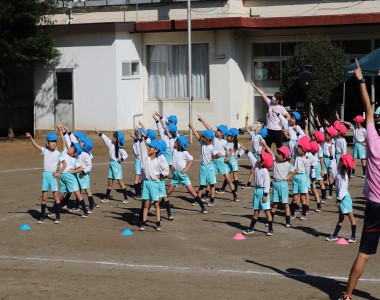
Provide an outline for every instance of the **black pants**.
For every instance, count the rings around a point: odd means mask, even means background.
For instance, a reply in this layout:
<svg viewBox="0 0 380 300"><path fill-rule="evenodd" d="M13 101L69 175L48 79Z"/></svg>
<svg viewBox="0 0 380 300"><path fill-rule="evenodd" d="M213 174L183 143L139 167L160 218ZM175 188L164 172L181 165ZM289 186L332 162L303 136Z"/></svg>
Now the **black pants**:
<svg viewBox="0 0 380 300"><path fill-rule="evenodd" d="M277 148L278 148L282 146L282 130L274 130L268 129L268 135L265 140L268 146L271 147L271 146L273 142L275 143Z"/></svg>

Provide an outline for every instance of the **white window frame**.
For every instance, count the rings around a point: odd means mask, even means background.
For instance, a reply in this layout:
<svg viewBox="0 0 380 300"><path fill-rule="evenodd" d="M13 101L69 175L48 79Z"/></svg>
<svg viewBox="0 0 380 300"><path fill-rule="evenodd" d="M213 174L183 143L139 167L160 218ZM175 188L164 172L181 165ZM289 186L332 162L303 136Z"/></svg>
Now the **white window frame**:
<svg viewBox="0 0 380 300"><path fill-rule="evenodd" d="M122 80L137 79L141 78L141 65L140 61L134 60L123 60L121 63L121 78ZM129 74L125 74L123 73L124 67L124 65L129 65ZM132 74L133 72L133 65L137 65L138 70L138 74Z"/></svg>

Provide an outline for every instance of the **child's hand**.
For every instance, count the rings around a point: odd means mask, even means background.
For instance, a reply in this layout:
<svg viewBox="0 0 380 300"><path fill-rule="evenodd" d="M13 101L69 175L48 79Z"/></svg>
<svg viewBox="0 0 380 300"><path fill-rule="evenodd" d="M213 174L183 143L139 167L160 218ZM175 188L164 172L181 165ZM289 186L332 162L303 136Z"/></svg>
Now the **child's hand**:
<svg viewBox="0 0 380 300"><path fill-rule="evenodd" d="M339 116L338 112L336 110L336 119L339 120L340 119Z"/></svg>
<svg viewBox="0 0 380 300"><path fill-rule="evenodd" d="M202 121L202 117L198 114L197 115L198 121Z"/></svg>
<svg viewBox="0 0 380 300"><path fill-rule="evenodd" d="M325 119L324 118L324 123L326 126L330 126L329 122Z"/></svg>
<svg viewBox="0 0 380 300"><path fill-rule="evenodd" d="M249 119L248 112L245 118L246 121L250 120Z"/></svg>
<svg viewBox="0 0 380 300"><path fill-rule="evenodd" d="M94 130L94 131L96 134L100 134L100 133L97 129L96 127Z"/></svg>
<svg viewBox="0 0 380 300"><path fill-rule="evenodd" d="M274 108L272 106L272 112L276 114L279 112Z"/></svg>
<svg viewBox="0 0 380 300"><path fill-rule="evenodd" d="M192 129L192 123L190 121L188 125L190 129L191 127Z"/></svg>
<svg viewBox="0 0 380 300"><path fill-rule="evenodd" d="M267 200L267 196L263 196L262 198L262 202L265 203Z"/></svg>
<svg viewBox="0 0 380 300"><path fill-rule="evenodd" d="M253 88L256 88L257 87L254 82L255 81L251 81L250 83Z"/></svg>
<svg viewBox="0 0 380 300"><path fill-rule="evenodd" d="M132 132L130 132L130 137L134 139L136 138L135 134Z"/></svg>
<svg viewBox="0 0 380 300"><path fill-rule="evenodd" d="M319 118L317 114L315 117L315 118L319 123Z"/></svg>
<svg viewBox="0 0 380 300"><path fill-rule="evenodd" d="M54 179L55 178L59 176L59 173L58 172L54 172L52 175Z"/></svg>
<svg viewBox="0 0 380 300"><path fill-rule="evenodd" d="M138 123L139 126L143 127L143 122L142 124L141 119Z"/></svg>
<svg viewBox="0 0 380 300"><path fill-rule="evenodd" d="M332 152L332 146L329 146L329 151L331 157L333 153Z"/></svg>
<svg viewBox="0 0 380 300"><path fill-rule="evenodd" d="M266 145L266 143L264 139L260 139L259 143L264 146Z"/></svg>
<svg viewBox="0 0 380 300"><path fill-rule="evenodd" d="M28 138L32 138L31 134L28 132L24 134L26 135L25 136Z"/></svg>

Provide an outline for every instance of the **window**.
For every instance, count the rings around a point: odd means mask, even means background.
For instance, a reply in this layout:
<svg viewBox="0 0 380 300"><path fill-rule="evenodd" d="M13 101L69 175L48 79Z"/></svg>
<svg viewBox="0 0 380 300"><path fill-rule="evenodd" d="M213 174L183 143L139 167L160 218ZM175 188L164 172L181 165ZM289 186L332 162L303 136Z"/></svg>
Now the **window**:
<svg viewBox="0 0 380 300"><path fill-rule="evenodd" d="M63 70L56 70L56 80L57 96L57 100L73 100L73 74L71 70L67 71Z"/></svg>
<svg viewBox="0 0 380 300"><path fill-rule="evenodd" d="M274 62L266 62L258 61L254 63L254 71L255 77L254 75L255 81L280 80L281 74L281 62L278 61Z"/></svg>
<svg viewBox="0 0 380 300"><path fill-rule="evenodd" d="M253 45L253 56L256 57L261 57L276 56L280 56L280 43L258 43Z"/></svg>
<svg viewBox="0 0 380 300"><path fill-rule="evenodd" d="M122 64L122 79L140 78L140 63L137 61L123 61Z"/></svg>
<svg viewBox="0 0 380 300"><path fill-rule="evenodd" d="M350 55L363 55L367 54L371 52L371 41L369 40L351 40L349 41L342 41L342 47L345 52L346 53Z"/></svg>
<svg viewBox="0 0 380 300"><path fill-rule="evenodd" d="M187 45L155 45L147 47L148 91L149 99L158 99L162 100L188 98L188 56ZM208 44L192 44L192 96L196 99L204 99L209 98L209 58Z"/></svg>

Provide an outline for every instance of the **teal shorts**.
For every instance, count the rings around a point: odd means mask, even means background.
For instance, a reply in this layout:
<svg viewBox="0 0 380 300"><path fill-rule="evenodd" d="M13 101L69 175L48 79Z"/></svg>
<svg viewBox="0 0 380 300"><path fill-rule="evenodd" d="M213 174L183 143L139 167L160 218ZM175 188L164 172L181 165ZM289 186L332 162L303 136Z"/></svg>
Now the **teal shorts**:
<svg viewBox="0 0 380 300"><path fill-rule="evenodd" d="M286 204L288 203L289 191L288 183L286 180L283 180L279 181L274 181L273 188L273 203L277 203L282 202L280 203Z"/></svg>
<svg viewBox="0 0 380 300"><path fill-rule="evenodd" d="M354 145L353 158L356 159L366 159L366 147L361 144L362 143L356 142Z"/></svg>
<svg viewBox="0 0 380 300"><path fill-rule="evenodd" d="M253 209L256 210L269 210L270 208L270 194L268 193L266 202L263 202L262 199L264 193L264 189L260 187L256 187L254 192L253 203Z"/></svg>
<svg viewBox="0 0 380 300"><path fill-rule="evenodd" d="M123 178L122 167L120 163L116 161L111 161L109 167L108 178L114 180L121 179Z"/></svg>
<svg viewBox="0 0 380 300"><path fill-rule="evenodd" d="M71 172L64 172L66 173L61 173L60 178L60 188L59 192L62 193L70 192L75 192L79 190L79 186L78 181L75 175L70 173Z"/></svg>
<svg viewBox="0 0 380 300"><path fill-rule="evenodd" d="M309 180L309 179L305 173L299 173L293 176L293 195L298 194L305 194L308 192Z"/></svg>
<svg viewBox="0 0 380 300"><path fill-rule="evenodd" d="M79 187L81 190L85 190L90 189L90 176L89 174L77 173L76 175L78 183L79 183Z"/></svg>
<svg viewBox="0 0 380 300"><path fill-rule="evenodd" d="M57 192L58 190L58 183L57 178L54 178L52 172L44 171L42 175L42 191L48 191L49 189L53 192Z"/></svg>
<svg viewBox="0 0 380 300"><path fill-rule="evenodd" d="M215 175L220 174L224 175L228 173L228 169L227 165L224 161L225 157L224 156L213 160L213 162L215 169Z"/></svg>
<svg viewBox="0 0 380 300"><path fill-rule="evenodd" d="M327 174L328 174L328 167L330 163L330 159L329 157L325 157L323 158L324 162L324 173Z"/></svg>
<svg viewBox="0 0 380 300"><path fill-rule="evenodd" d="M169 166L172 165L172 161L173 157L172 150L170 147L167 147L165 153L165 157Z"/></svg>
<svg viewBox="0 0 380 300"><path fill-rule="evenodd" d="M152 180L145 180L143 181L142 194L142 201L147 201L154 202L159 201L159 189L158 182L156 182Z"/></svg>
<svg viewBox="0 0 380 300"><path fill-rule="evenodd" d="M190 180L187 174L182 174L182 172L178 170L174 170L173 172L173 176L171 181L171 185L175 186L176 187L180 184L187 186L191 184Z"/></svg>
<svg viewBox="0 0 380 300"><path fill-rule="evenodd" d="M238 165L238 161L235 156L232 156L228 162L227 161L227 166L228 172L237 172L239 168Z"/></svg>
<svg viewBox="0 0 380 300"><path fill-rule="evenodd" d="M216 177L214 165L215 164L211 163L206 165L201 165L200 167L199 184L204 186L208 184L216 184Z"/></svg>
<svg viewBox="0 0 380 300"><path fill-rule="evenodd" d="M316 173L316 178L317 182L319 180L323 180L322 176L321 175L321 165L320 161L319 161L315 171Z"/></svg>
<svg viewBox="0 0 380 300"><path fill-rule="evenodd" d="M161 198L167 197L165 182L165 180L161 180L158 182L159 196Z"/></svg>
<svg viewBox="0 0 380 300"><path fill-rule="evenodd" d="M352 212L353 211L352 200L352 199L349 193L348 193L339 204L339 209L342 214L347 214Z"/></svg>
<svg viewBox="0 0 380 300"><path fill-rule="evenodd" d="M135 161L134 165L134 169L135 175L141 175L141 164L140 160L136 158Z"/></svg>
<svg viewBox="0 0 380 300"><path fill-rule="evenodd" d="M335 157L336 162L338 165L340 158L341 154L336 152Z"/></svg>

